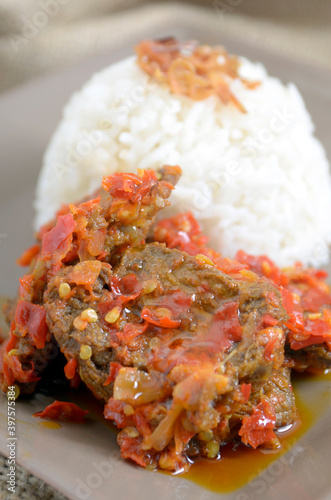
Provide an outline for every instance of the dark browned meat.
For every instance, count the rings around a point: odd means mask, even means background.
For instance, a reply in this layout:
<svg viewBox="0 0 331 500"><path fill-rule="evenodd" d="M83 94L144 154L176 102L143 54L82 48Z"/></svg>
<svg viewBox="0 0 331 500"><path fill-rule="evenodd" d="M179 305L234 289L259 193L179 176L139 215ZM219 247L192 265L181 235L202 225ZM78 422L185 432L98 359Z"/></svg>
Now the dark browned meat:
<svg viewBox="0 0 331 500"><path fill-rule="evenodd" d="M298 418L293 391L290 378L291 372L289 368L282 367L273 372L272 376L267 380L255 381L252 385L252 390L249 398L247 402L243 403L239 400L237 403L233 401L233 394L223 396L222 401L223 406L220 410L226 409L227 405L231 409L232 413L225 413L214 433L214 437L220 442L225 444L228 441L237 437L244 417L250 416L261 401L265 401L273 408L275 415L275 425L276 429L293 424ZM277 439L273 439L269 445L271 448L280 446ZM197 452L197 448L192 446L187 449L194 456Z"/></svg>
<svg viewBox="0 0 331 500"><path fill-rule="evenodd" d="M154 237L160 241L146 244L145 239L158 211L168 204L167 199L180 173L179 168L166 166L158 174L148 171L132 174L116 174L103 180L104 192L95 198L62 211L56 223L43 230L42 245L28 250L22 261L32 261L30 272L22 279L19 299L7 308L8 319L12 321L10 338L0 349L0 380L3 391L15 382L23 392L32 392L46 367L61 351L66 359L64 371L73 388L82 380L96 397L106 402L104 415L121 429L118 439L123 457L132 459L141 465L176 470L188 468L190 456L216 457L222 445L233 438L253 447L277 448L280 444L274 430L295 421L297 417L289 370L328 367L331 359L323 346L329 345L331 318L328 291L320 272L296 270L290 281L266 256L257 258L241 253L237 262L224 258L205 246L205 239L192 215L182 214L158 224Z"/></svg>
<svg viewBox="0 0 331 500"><path fill-rule="evenodd" d="M237 422L250 412L257 400L268 400L276 406L277 421L291 423L296 411L292 396L292 413L285 414L285 407L291 398L284 391L282 400L280 390L270 378L282 366L285 337L282 326L287 316L281 305L281 295L269 282L257 279L253 282L232 279L212 266L204 264L182 252L168 249L162 244L154 243L125 251L119 264L112 271L107 264L99 264L99 271L92 288L77 284L77 276L89 274L89 266L96 265L88 261L64 268L50 281L44 297L48 325L68 361L74 359L81 378L98 398L132 407L149 404L154 404L154 415L151 432L156 432L170 404L181 406L183 420L194 435L217 428L221 413L214 407L220 405L225 408L228 422L232 417ZM145 445L155 449L149 453L150 461L161 460L160 451L170 442L167 437L165 443ZM251 404L246 406L241 385L252 387L253 397ZM63 284L70 285L70 298L60 298L59 289ZM231 435L230 426L227 433L215 434L214 438L221 442ZM116 416L112 408L109 413L119 426L122 417ZM125 430L119 439L127 443ZM277 326L269 327L270 317ZM96 321L83 321L90 316ZM183 452L179 458L185 464ZM114 400L112 383L115 379ZM204 444L199 451L204 454Z"/></svg>
<svg viewBox="0 0 331 500"><path fill-rule="evenodd" d="M255 383L249 400L247 404L242 406L241 411L245 414L250 414L253 408L258 404L261 399L265 399L271 404L275 411L276 417L276 427L280 428L292 423L298 418L295 405L295 400L290 377L290 369L282 367L274 372L271 377L266 381Z"/></svg>
<svg viewBox="0 0 331 500"><path fill-rule="evenodd" d="M66 356L68 360L76 359L78 366L78 371L81 378L97 397L107 401L112 394L112 386L103 386L109 374L109 363L115 359L115 354L111 346L111 336L107 328L99 321L87 324L83 330L74 327L74 320L79 317L81 313L87 309L93 309L98 315L98 305L110 295L110 283L111 271L108 265L99 263L99 271L92 289L88 290L83 285L75 285L74 278L74 269L80 267L79 272L91 273L91 261L86 261L75 266L66 266L51 280L44 296L44 305L47 312L47 320L50 328L61 350ZM64 300L59 297L59 287L64 283L68 283L71 287L71 298ZM81 359L80 354L81 346L89 346L92 350L92 356L87 359Z"/></svg>
<svg viewBox="0 0 331 500"><path fill-rule="evenodd" d="M164 166L158 172L159 181L156 180L154 174L149 177L147 173L137 185L136 176L132 174L132 183L128 180L123 183L122 174L116 174L103 180L104 189L110 194L110 198L100 205L100 212L97 204L96 214L88 214L88 219L84 238L89 239L90 233L107 227L107 235L104 241L104 246L103 250L107 252L107 257L103 256L103 260L113 263L114 256L116 262L122 250L128 247L140 245L145 239L153 223L158 212L170 204L168 199L181 174L180 167Z"/></svg>
<svg viewBox="0 0 331 500"><path fill-rule="evenodd" d="M287 360L287 364L296 371L303 372L305 371L313 373L321 373L331 368L331 353L328 349L323 343L319 345L311 346L302 349L296 350L291 349L287 346L285 353Z"/></svg>
<svg viewBox="0 0 331 500"><path fill-rule="evenodd" d="M69 359L73 357L78 361L80 377L98 396L108 401L111 390L102 386L108 376L110 360L145 369L156 369L168 373L177 362L171 359L172 349L178 358L197 350L221 363L226 358L225 351L233 352L225 372L240 379L250 378L267 379L273 370L282 364L284 336L280 328L260 330L257 325L263 325L263 317L269 313L281 323L286 317L277 292L268 282L249 283L232 279L211 266L205 265L179 251L169 250L158 244L150 244L140 249L126 250L120 264L111 272L100 265L100 274L95 282L92 294L83 285L76 286L72 279L75 272L74 267L67 266L50 281L44 299L49 326L62 350ZM222 304L237 304L240 324L243 328L239 338L234 340L212 337L214 315L222 309ZM139 291L138 296L125 302L116 323L110 324L104 321L105 313L116 308L116 282L125 283L125 278L134 278L134 287ZM88 324L82 331L75 328L74 321L85 309L93 309L98 315L99 321ZM158 320L156 313L154 318L145 311L163 311L172 312L166 306L173 308L172 329L157 326ZM125 332L130 328L144 329L144 335L137 335L136 342L131 342L129 350ZM59 286L63 283L68 283L72 290L70 299L64 300L59 297ZM82 345L91 347L92 355L89 360L81 360L79 353ZM158 356L164 356L162 360L155 357L149 344L153 338L159 341ZM264 354L269 340L275 341L273 353L268 360ZM88 272L89 262L79 264L81 272ZM252 330L256 330L256 335L252 336ZM145 313L148 320L142 319ZM227 320L221 317L220 322Z"/></svg>
<svg viewBox="0 0 331 500"><path fill-rule="evenodd" d="M7 308L8 320L13 320L11 326L11 338L1 346L0 354L0 386L4 392L15 381L19 386L22 393L31 393L35 388L40 376L57 349L52 339L52 333L48 330L44 319L43 296L48 281L58 270L62 266L75 262L99 259L114 264L126 247L139 245L143 242L158 212L170 203L167 200L181 173L180 167L163 166L157 174L151 171L143 171L140 176L132 174L115 174L103 180L103 192L102 197L71 207L47 228L43 230L44 236L40 252L29 274L22 279L19 298Z"/></svg>
<svg viewBox="0 0 331 500"><path fill-rule="evenodd" d="M328 274L323 270L311 268L303 268L300 264L281 270L266 256L252 256L241 250L237 254L236 258L260 276L264 276L279 286L282 292L284 305L289 315L288 328L286 334L286 365L298 371L322 372L331 367L331 298L330 287L327 282Z"/></svg>

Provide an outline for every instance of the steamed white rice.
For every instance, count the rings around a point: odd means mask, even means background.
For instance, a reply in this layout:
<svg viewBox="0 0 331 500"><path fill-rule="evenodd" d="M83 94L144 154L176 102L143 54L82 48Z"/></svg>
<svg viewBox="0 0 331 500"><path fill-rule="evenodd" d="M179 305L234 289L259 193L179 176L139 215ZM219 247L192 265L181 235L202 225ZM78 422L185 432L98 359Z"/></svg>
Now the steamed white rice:
<svg viewBox="0 0 331 500"><path fill-rule="evenodd" d="M138 168L156 168L164 164L179 164L183 170L183 175L171 198L172 204L171 213L190 210L196 215L214 248L225 256L233 257L239 248L254 254L266 254L283 267L298 261L320 265L327 261L328 253L325 249L331 238L331 188L329 168L323 147L313 134L314 128L299 92L293 84L283 85L278 79L268 76L263 66L242 58L240 74L248 79L261 81L261 85L254 90L249 90L238 80L233 81L231 90L248 111L245 115L231 105L225 106L215 96L199 102L171 94L167 87L154 83L136 64L134 58L129 58L94 75L81 91L74 94L64 109L63 118L56 131L46 152L38 184L35 204L37 229L51 218L62 203L74 202L91 193L99 186L102 177L116 171L134 171Z"/></svg>

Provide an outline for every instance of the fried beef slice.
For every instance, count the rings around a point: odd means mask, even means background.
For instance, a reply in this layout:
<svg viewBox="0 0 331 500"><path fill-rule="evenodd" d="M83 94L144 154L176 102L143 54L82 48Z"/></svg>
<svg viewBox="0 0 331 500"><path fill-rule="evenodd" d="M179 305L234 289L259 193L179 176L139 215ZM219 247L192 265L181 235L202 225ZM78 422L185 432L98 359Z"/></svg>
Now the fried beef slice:
<svg viewBox="0 0 331 500"><path fill-rule="evenodd" d="M95 395L106 402L105 416L114 420L119 428L124 428L119 438L123 455L132 458L142 465L154 463L175 469L186 463L184 448L176 451L172 466L164 464L164 450L172 450L175 440L173 427L184 425L190 437L215 429L225 420L229 424L224 432L215 432L215 438L222 442L230 438L245 414L249 415L258 401L269 406L275 418L273 425L293 422L296 413L291 386L277 384L277 379L283 360L285 337L283 325L287 318L278 290L265 280L246 281L233 279L212 266L203 263L181 251L167 249L164 244L152 243L140 247L127 249L115 269L100 261L98 275L94 269L94 282L87 286L83 277L91 274L89 267L96 263L87 261L63 268L49 282L44 297L48 325L68 362L74 360L79 376ZM128 452L127 426L137 428L138 435ZM62 299L58 291L65 282L71 288L70 296ZM149 412L145 425L141 425L141 412ZM276 441L271 431L266 441ZM199 453L204 454L205 444L199 447Z"/></svg>
<svg viewBox="0 0 331 500"><path fill-rule="evenodd" d="M298 417L295 404L295 400L290 378L291 370L283 366L277 370L275 370L269 380L258 382L253 385L252 392L247 403L240 408L240 412L239 414L241 418L252 413L253 408L257 406L261 399L268 401L275 411L276 419L276 428L280 428L294 422Z"/></svg>
<svg viewBox="0 0 331 500"><path fill-rule="evenodd" d="M154 243L125 252L119 265L112 270L105 263L98 263L100 272L91 288L75 283L77 276L91 273L91 268L96 262L85 261L73 266L66 266L49 282L44 298L44 306L47 312L47 322L56 340L68 359L76 358L82 378L97 396L108 400L111 390L102 386L109 374L109 363L115 361L126 366L136 366L140 369L155 369L167 374L182 357L203 355L214 362L222 362L228 352L233 352L232 360L227 363L229 373L242 379L254 377L259 380L269 378L275 366L279 367L283 360L283 333L280 327L263 328L264 317L270 315L281 325L286 317L278 293L269 283L257 279L256 283L233 280L213 267L202 264L182 252L168 249L163 245ZM93 309L99 320L81 325L78 320L83 312ZM64 282L71 286L70 298L62 299L59 295L59 288ZM80 359L81 346L90 346L92 354L88 360ZM112 311L115 321L107 322L107 314ZM271 354L267 356L265 352L271 342L273 346ZM153 338L158 346L157 350L149 345ZM222 335L223 323L228 330Z"/></svg>
<svg viewBox="0 0 331 500"><path fill-rule="evenodd" d="M181 173L180 167L165 166L156 174L152 171L142 171L138 175L117 173L104 179L101 196L80 204L72 205L63 210L57 220L52 222L42 229L39 235L41 243L40 252L36 257L29 274L22 277L19 296L16 301L8 305L7 315L11 322L10 338L0 347L0 386L4 392L13 383L17 383L22 393L33 393L42 373L48 364L60 352L45 321L45 312L43 304L43 295L50 279L67 266L82 261L94 261L98 257L96 267L100 260L114 264L120 257L125 248L142 244L159 210L169 205L168 198Z"/></svg>
<svg viewBox="0 0 331 500"><path fill-rule="evenodd" d="M310 267L304 268L298 263L294 266L281 270L267 257L262 255L258 257L247 254L241 250L237 254L236 258L243 264L260 276L264 276L275 284L280 289L283 296L283 304L289 316L287 326L285 350L286 354L286 365L298 371L322 372L331 367L331 298L330 287L327 281L328 275L326 271Z"/></svg>

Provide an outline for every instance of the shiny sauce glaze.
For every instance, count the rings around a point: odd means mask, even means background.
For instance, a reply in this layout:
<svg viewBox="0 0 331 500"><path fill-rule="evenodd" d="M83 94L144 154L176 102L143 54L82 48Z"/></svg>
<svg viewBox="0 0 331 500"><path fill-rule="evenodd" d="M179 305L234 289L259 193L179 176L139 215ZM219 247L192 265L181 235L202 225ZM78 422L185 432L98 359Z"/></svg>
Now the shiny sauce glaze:
<svg viewBox="0 0 331 500"><path fill-rule="evenodd" d="M217 493L230 493L246 485L255 478L274 462L278 460L294 447L300 438L314 425L318 425L319 420L331 406L331 372L327 374L311 375L293 374L292 381L300 420L294 423L291 427L278 430L277 435L280 439L282 447L279 451L263 451L259 449L253 449L238 442L231 442L222 447L218 460L200 459L196 460L187 473L180 476L194 482L207 489ZM109 420L105 420L103 416L103 404L99 402L85 389L73 390L65 389L58 391L51 389L50 394L54 397L75 403L89 410L88 418L99 421L112 432L118 432L116 428ZM162 474L170 475L170 473L162 471Z"/></svg>
<svg viewBox="0 0 331 500"><path fill-rule="evenodd" d="M299 375L293 374L292 380L300 421L294 423L291 428L278 431L277 435L283 445L279 452L267 452L259 449L255 450L242 444L229 443L222 448L219 459L215 461L200 458L183 477L195 482L212 491L219 493L227 493L237 490L255 478L272 463L284 456L313 425L318 425L318 421L331 406L331 373L318 376ZM307 399L308 385L311 390Z"/></svg>
<svg viewBox="0 0 331 500"><path fill-rule="evenodd" d="M300 419L290 427L279 430L277 434L282 444L282 448L277 452L269 452L251 448L239 443L231 442L222 447L218 460L199 459L195 461L188 472L181 476L207 489L217 493L230 493L246 485L260 474L270 465L291 450L302 436L314 425L318 425L319 420L331 406L331 372L324 374L318 375L292 374L292 381L298 412ZM117 432L116 428L109 420L105 420L103 416L103 404L98 401L84 388L73 391L49 378L42 383L41 392L57 399L75 403L90 411L88 418L100 422L112 432ZM52 430L59 430L63 425L53 421L46 421L38 423L43 427ZM7 330L1 313L0 320L2 320L3 332L6 336ZM59 372L59 379L63 378L63 367L57 367ZM5 301L5 297L0 297L1 306ZM163 470L161 474L169 474Z"/></svg>

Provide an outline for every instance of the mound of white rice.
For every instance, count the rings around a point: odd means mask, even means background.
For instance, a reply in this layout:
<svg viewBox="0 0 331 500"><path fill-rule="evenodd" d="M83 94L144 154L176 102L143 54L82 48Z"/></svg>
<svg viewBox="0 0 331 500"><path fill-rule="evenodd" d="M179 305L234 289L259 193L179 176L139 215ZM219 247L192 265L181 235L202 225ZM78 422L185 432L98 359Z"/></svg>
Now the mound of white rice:
<svg viewBox="0 0 331 500"><path fill-rule="evenodd" d="M62 203L77 201L97 188L102 177L116 171L134 171L138 168L156 168L164 164L179 164L183 170L183 176L172 195L172 213L191 210L201 223L214 248L232 258L239 248L254 254L266 254L283 267L299 260L305 263L324 264L329 253L321 251L331 239L331 187L328 163L322 145L313 135L314 127L299 92L293 84L284 86L278 79L268 76L263 66L243 59L239 74L248 79L262 82L255 90L249 90L238 80L233 81L231 90L248 111L244 115L232 105L224 106L216 96L199 102L186 97L171 94L167 86L156 84L136 65L134 58L129 58L94 75L82 90L73 95L64 110L63 118L56 131L46 152L38 185L35 205L37 228L50 219Z"/></svg>

